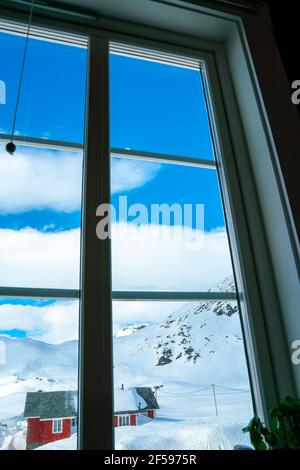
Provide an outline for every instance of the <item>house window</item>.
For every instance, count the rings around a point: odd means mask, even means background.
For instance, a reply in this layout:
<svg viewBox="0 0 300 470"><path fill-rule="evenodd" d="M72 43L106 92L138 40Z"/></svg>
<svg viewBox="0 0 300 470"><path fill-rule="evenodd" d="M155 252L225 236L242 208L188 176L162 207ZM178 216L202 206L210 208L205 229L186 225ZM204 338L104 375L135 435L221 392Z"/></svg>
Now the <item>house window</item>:
<svg viewBox="0 0 300 470"><path fill-rule="evenodd" d="M63 420L61 419L54 419L53 421L53 425L52 427L53 433L58 434L63 432Z"/></svg>
<svg viewBox="0 0 300 470"><path fill-rule="evenodd" d="M125 426L129 426L130 424L130 419L129 415L122 415L120 416L119 417L119 425L120 427Z"/></svg>

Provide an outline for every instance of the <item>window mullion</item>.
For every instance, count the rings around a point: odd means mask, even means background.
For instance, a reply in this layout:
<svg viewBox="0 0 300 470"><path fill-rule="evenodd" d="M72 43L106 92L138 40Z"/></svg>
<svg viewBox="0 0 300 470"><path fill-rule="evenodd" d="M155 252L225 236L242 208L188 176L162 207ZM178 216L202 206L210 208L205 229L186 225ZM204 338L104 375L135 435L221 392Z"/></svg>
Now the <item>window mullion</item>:
<svg viewBox="0 0 300 470"><path fill-rule="evenodd" d="M80 359L79 413L79 448L90 450L113 449L113 398L112 375L111 270L110 239L100 241L96 236L96 209L99 204L109 202L110 196L109 132L108 55L108 40L92 36L90 40L89 59L89 68L85 158L83 228L82 253L82 297Z"/></svg>

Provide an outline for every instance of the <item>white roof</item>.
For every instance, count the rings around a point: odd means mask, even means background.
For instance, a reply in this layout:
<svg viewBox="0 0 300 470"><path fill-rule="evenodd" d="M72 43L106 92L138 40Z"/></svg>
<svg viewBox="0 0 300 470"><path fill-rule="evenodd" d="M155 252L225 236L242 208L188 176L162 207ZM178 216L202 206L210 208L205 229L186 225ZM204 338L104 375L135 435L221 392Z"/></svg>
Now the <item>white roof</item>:
<svg viewBox="0 0 300 470"><path fill-rule="evenodd" d="M147 404L143 398L138 394L135 388L126 389L122 390L121 388L115 388L114 393L114 408L115 412L130 411L134 411L139 409L139 403L141 409L146 408Z"/></svg>

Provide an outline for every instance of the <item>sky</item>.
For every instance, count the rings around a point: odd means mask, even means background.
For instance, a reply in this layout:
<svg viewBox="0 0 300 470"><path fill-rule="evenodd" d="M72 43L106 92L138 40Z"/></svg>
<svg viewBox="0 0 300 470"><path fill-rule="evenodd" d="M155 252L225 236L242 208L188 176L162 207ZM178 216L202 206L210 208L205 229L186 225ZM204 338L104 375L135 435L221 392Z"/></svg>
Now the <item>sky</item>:
<svg viewBox="0 0 300 470"><path fill-rule="evenodd" d="M128 205L142 203L150 210L151 204L204 204L204 227L199 231L194 222L187 226L194 240L154 240L148 237L151 226L145 224L141 227L130 224L130 240L112 240L113 289L158 290L207 290L232 272L217 175L213 170L117 158L111 160L111 188L112 202L117 208L119 196L128 196ZM79 288L81 201L83 152L40 149L18 145L15 155L11 158L1 144L0 149L0 286ZM112 147L208 159L214 158L204 95L200 75L197 71L125 57L110 55L110 142ZM87 56L87 51L83 48L30 39L16 126L17 135L83 143ZM29 336L37 339L56 343L76 338L78 327L78 301L61 302L2 299L0 303L0 333L12 336ZM0 79L6 83L6 104L0 104L0 132L10 134L24 43L24 37L0 33L1 60L0 67ZM155 321L167 315L174 306L140 304L126 309L122 302L114 305L114 321L116 329L138 321ZM114 233L126 223L117 216L112 229ZM168 227L161 225L161 230L165 234Z"/></svg>

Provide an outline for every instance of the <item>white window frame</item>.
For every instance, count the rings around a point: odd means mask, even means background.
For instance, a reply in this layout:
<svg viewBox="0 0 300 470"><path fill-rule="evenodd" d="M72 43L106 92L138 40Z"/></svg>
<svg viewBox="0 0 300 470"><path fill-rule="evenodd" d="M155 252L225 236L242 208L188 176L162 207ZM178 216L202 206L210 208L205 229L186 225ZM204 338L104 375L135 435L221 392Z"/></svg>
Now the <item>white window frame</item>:
<svg viewBox="0 0 300 470"><path fill-rule="evenodd" d="M118 425L119 427L130 426L130 415L128 414L124 414L122 415L118 415Z"/></svg>
<svg viewBox="0 0 300 470"><path fill-rule="evenodd" d="M52 433L55 434L61 434L63 431L63 419L61 418L57 418L52 420Z"/></svg>
<svg viewBox="0 0 300 470"><path fill-rule="evenodd" d="M108 65L108 40L122 41L166 51L206 58L209 71L209 85L212 89L212 107L221 148L220 175L225 207L231 209L232 216L228 222L237 274L239 297L252 380L255 405L258 415L268 421L268 411L287 394L295 396L300 394L300 369L291 363L290 346L294 340L300 338L300 323L297 319L299 300L299 248L295 226L279 162L280 158L290 161L297 159L297 155L290 155L290 149L298 149L300 130L299 123L288 102L287 84L277 51L269 59L269 68L279 73L275 84L266 80L262 44L276 51L268 17L263 7L255 16L248 10L224 5L210 9L199 0L198 5L176 0L169 0L168 5L153 1L142 19L142 8L138 9L139 18L135 18L134 8L121 23L103 14L96 24L89 26L79 20L74 24L67 15L51 13L52 19L39 12L38 25L88 35L90 39L89 83L85 173L85 197L83 241L83 271L81 291L39 290L31 291L36 297L71 298L80 296L82 300L81 338L88 337L89 341L81 342L80 419L79 445L81 449L109 449L114 447L112 384L111 306L110 241L98 245L95 235L95 210L97 205L109 200L109 176ZM3 8L1 16L13 20L27 20L27 14ZM29 296L29 290L16 288L0 290L1 296ZM90 314L94 311L106 312L102 317ZM95 350L100 366L95 370ZM118 14L122 15L126 5L125 1ZM152 9L153 15L148 25Z"/></svg>

